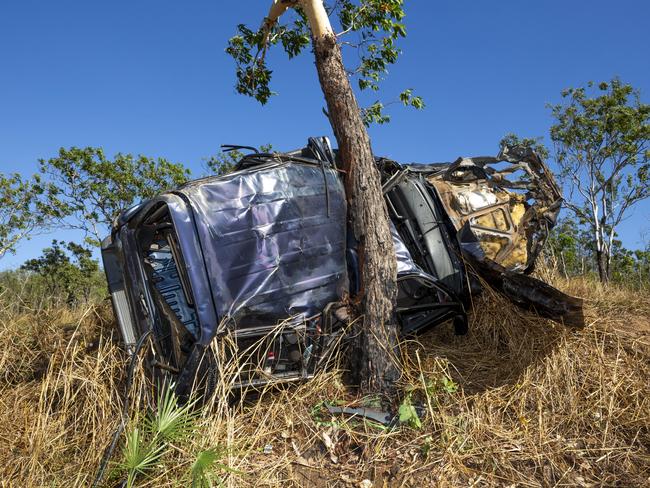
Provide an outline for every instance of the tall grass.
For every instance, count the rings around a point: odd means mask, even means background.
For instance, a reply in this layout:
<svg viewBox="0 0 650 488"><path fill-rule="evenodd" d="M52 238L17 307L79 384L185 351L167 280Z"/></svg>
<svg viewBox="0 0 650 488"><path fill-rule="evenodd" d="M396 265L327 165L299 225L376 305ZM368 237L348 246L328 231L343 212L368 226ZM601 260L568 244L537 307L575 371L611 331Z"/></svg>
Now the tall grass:
<svg viewBox="0 0 650 488"><path fill-rule="evenodd" d="M356 398L344 387L338 369L322 373L310 382L260 391L256 395L233 402L225 382L217 382L216 393L207 404L185 412L167 392L157 408L139 367L129 400L131 415L108 469L105 486L116 486L125 481L134 486L283 486L648 486L650 474L650 301L644 296L614 286L604 287L586 279L558 280L556 284L567 292L586 298L587 328L572 331L516 309L501 297L488 291L475 302L468 336L456 337L448 324L402 344L405 359L402 389L413 410L395 427L387 428L366 420L329 415L322 402L359 406L369 400ZM120 419L126 360L121 350L108 305L26 311L0 303L0 486L88 486L92 481L105 448Z"/></svg>

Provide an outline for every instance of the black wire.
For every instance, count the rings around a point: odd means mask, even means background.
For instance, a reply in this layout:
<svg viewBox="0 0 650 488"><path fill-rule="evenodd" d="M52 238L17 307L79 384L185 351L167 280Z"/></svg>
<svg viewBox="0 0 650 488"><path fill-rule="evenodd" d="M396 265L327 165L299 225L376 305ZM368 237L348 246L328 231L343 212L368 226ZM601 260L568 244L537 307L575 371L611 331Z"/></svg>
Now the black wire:
<svg viewBox="0 0 650 488"><path fill-rule="evenodd" d="M142 335L138 341L134 350L131 356L129 366L127 372L127 379L124 394L122 415L121 420L113 435L111 442L105 451L103 456L96 476L92 486L94 488L98 487L103 477L107 465L116 447L118 438L124 429L128 418L129 408L129 393L131 388L137 357L140 351L151 331L147 329Z"/></svg>
<svg viewBox="0 0 650 488"><path fill-rule="evenodd" d="M258 149L252 146L234 145L225 145L227 144L221 145L222 152L228 152L242 149L246 149L250 150L254 152L254 154L259 154L260 152Z"/></svg>

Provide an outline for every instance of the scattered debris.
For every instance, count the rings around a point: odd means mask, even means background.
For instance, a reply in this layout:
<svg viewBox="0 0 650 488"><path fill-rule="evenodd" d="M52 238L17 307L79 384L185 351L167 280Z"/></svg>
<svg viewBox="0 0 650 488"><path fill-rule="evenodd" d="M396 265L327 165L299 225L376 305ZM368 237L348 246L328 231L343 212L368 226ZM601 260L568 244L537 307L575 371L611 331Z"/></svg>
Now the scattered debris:
<svg viewBox="0 0 650 488"><path fill-rule="evenodd" d="M336 454L336 441L338 430L336 426L332 426L325 431L321 433L324 444L329 454L330 459L334 464L338 463L338 457Z"/></svg>
<svg viewBox="0 0 650 488"><path fill-rule="evenodd" d="M358 408L352 407L341 407L329 405L324 405L332 415L341 414L348 415L354 417L360 417L365 418L386 426L394 424L394 415L388 412L380 411L375 409L362 407Z"/></svg>

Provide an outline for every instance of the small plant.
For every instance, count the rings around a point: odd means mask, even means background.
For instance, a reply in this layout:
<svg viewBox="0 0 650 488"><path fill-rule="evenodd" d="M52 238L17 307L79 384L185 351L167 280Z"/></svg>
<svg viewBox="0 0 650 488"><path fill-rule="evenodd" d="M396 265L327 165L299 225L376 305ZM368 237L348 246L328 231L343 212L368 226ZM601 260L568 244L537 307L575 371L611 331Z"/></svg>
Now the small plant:
<svg viewBox="0 0 650 488"><path fill-rule="evenodd" d="M178 400L173 391L173 384L161 389L157 405L157 410L150 416L144 419L142 432L137 426L127 433L123 455L123 459L119 466L127 471L127 488L133 487L137 476L144 475L155 467L165 452L169 441L182 439L191 435L195 429L196 414L192 410L194 401L182 406L178 404Z"/></svg>
<svg viewBox="0 0 650 488"><path fill-rule="evenodd" d="M421 447L421 454L426 460L428 457L430 452L433 447L433 437L429 435L430 436L426 436Z"/></svg>
<svg viewBox="0 0 650 488"><path fill-rule="evenodd" d="M137 475L142 475L151 470L158 462L163 453L165 445L161 444L147 443L142 437L137 427L126 435L126 441L123 453L123 460L120 465L127 473L127 487L130 488L134 486Z"/></svg>
<svg viewBox="0 0 650 488"><path fill-rule="evenodd" d="M222 450L212 449L200 451L191 468L191 475L192 479L191 488L210 488L215 481L218 486L223 486L222 479L212 474L212 470L216 469L236 474L243 475L244 473L238 470L234 469L223 463L217 462L224 453Z"/></svg>
<svg viewBox="0 0 650 488"><path fill-rule="evenodd" d="M191 487L196 488L211 487L211 477L209 471L213 465L217 458L217 454L215 450L211 449L199 452L196 459L192 465L191 472L192 482Z"/></svg>
<svg viewBox="0 0 650 488"><path fill-rule="evenodd" d="M452 379L447 377L448 376L443 376L440 380L440 382L444 391L449 394L453 394L457 392L458 390L458 386Z"/></svg>
<svg viewBox="0 0 650 488"><path fill-rule="evenodd" d="M412 403L412 393L408 392L401 404L399 408L399 422L402 424L408 424L411 428L418 429L422 429L422 423L418 414L415 408Z"/></svg>
<svg viewBox="0 0 650 488"><path fill-rule="evenodd" d="M162 389L158 400L156 412L144 421L148 431L156 440L165 441L178 440L186 437L194 431L197 413L192 410L196 402L189 402L182 406L178 404L178 400L173 390L173 386Z"/></svg>
<svg viewBox="0 0 650 488"><path fill-rule="evenodd" d="M424 392L429 402L432 400L436 403L438 402L438 393L443 392L450 395L454 394L458 392L458 384L454 382L451 378L444 374L438 377L426 378L421 372L420 376L420 380L424 390Z"/></svg>

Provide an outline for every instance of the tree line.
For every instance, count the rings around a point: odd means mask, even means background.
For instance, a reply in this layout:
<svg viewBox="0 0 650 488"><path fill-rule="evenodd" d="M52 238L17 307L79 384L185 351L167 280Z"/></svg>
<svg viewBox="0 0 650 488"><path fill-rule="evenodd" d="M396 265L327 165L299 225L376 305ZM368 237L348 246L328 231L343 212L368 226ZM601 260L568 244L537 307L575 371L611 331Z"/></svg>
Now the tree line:
<svg viewBox="0 0 650 488"><path fill-rule="evenodd" d="M545 263L554 272L566 278L581 276L593 276L599 279L598 255L592 231L588 226L580 225L574 216L568 216L561 219L550 235L544 254ZM611 245L610 263L608 273L608 279L612 282L638 288L647 288L650 284L650 242L646 241L645 248L632 250L624 247L620 239L614 238Z"/></svg>

